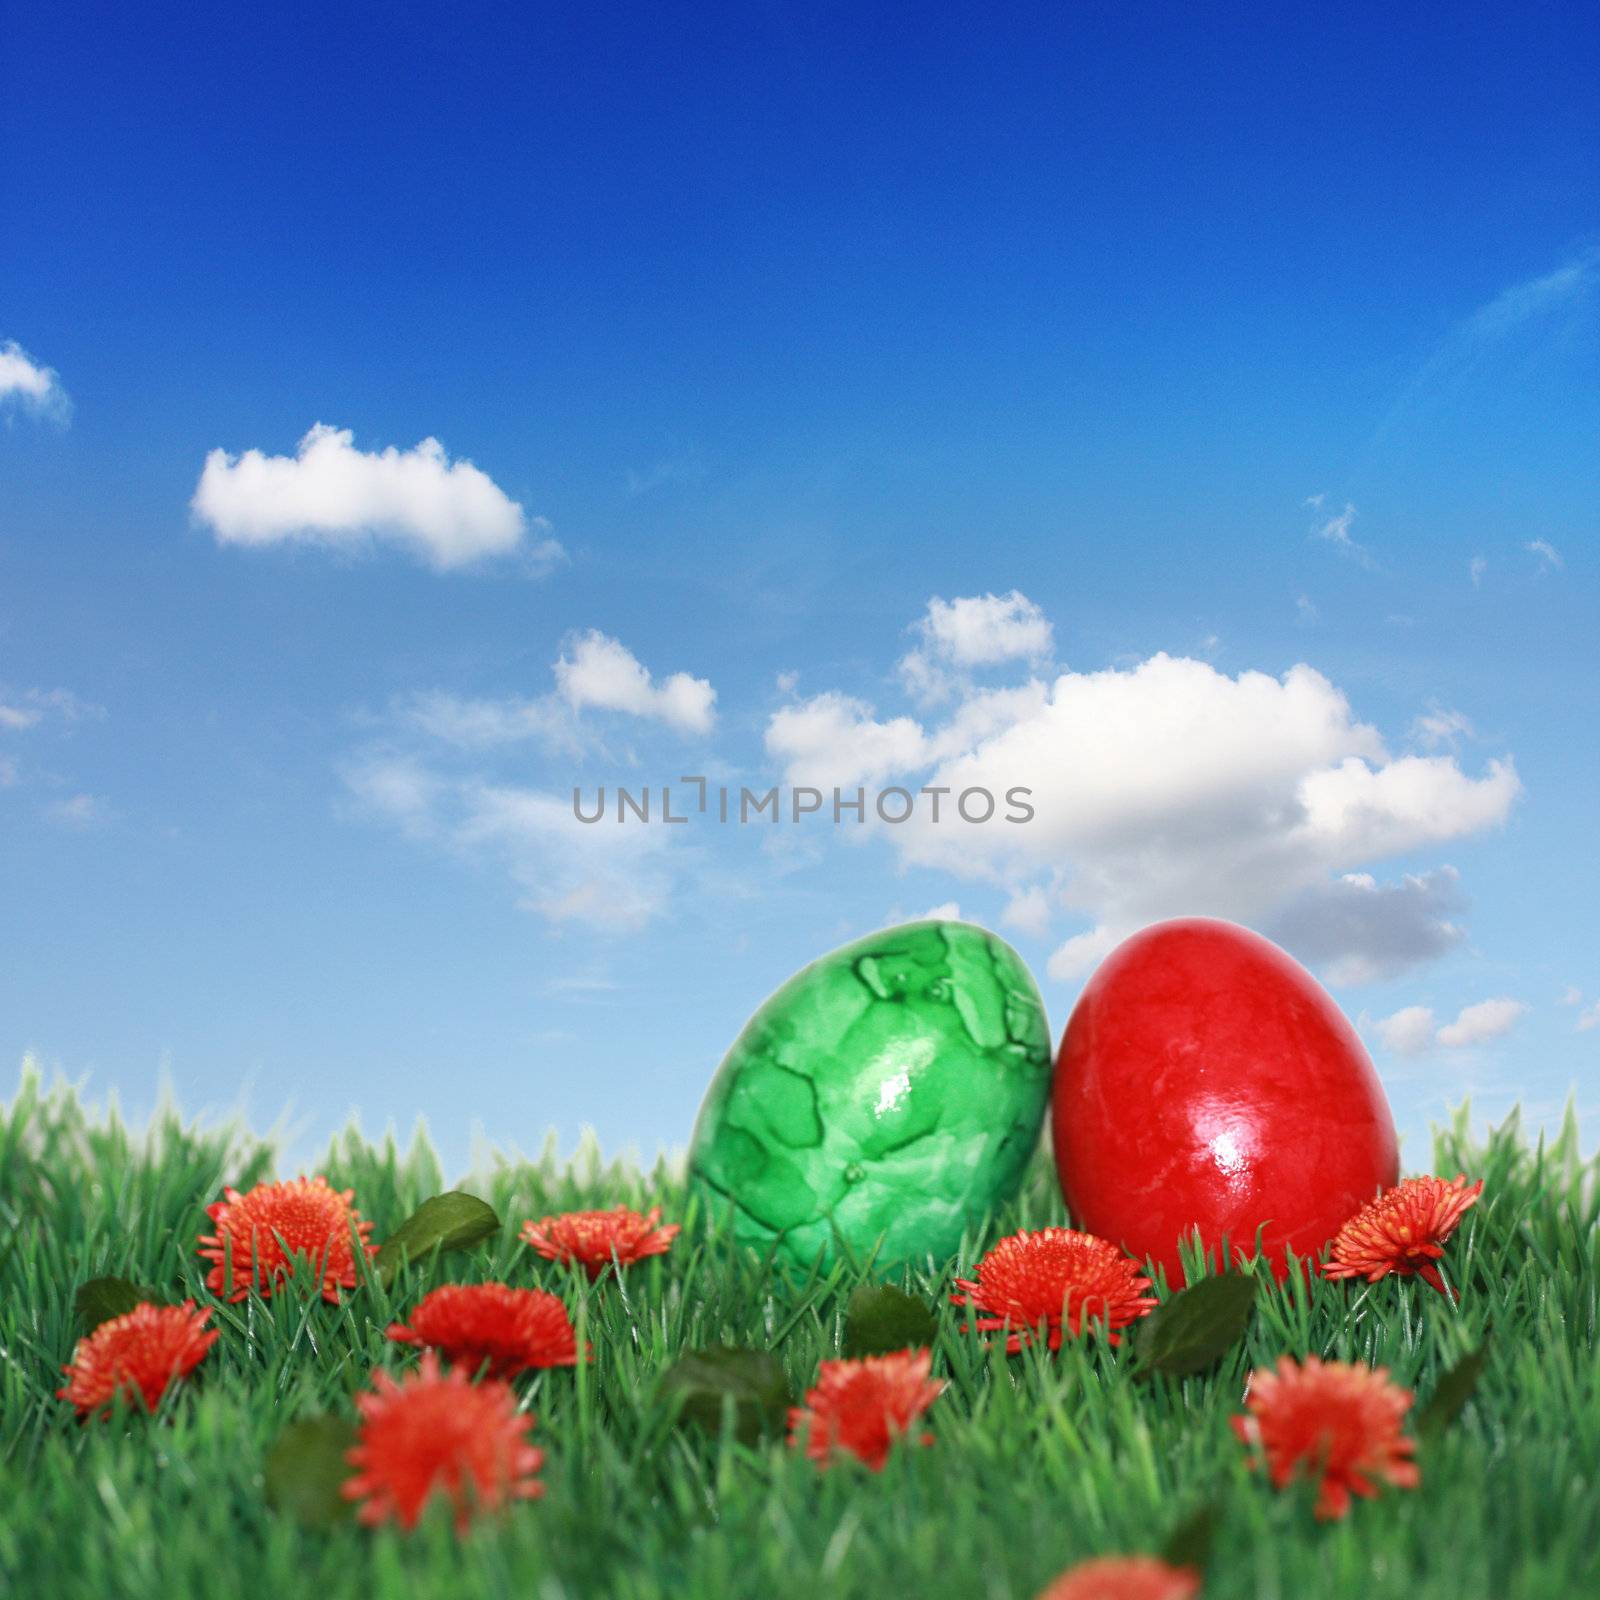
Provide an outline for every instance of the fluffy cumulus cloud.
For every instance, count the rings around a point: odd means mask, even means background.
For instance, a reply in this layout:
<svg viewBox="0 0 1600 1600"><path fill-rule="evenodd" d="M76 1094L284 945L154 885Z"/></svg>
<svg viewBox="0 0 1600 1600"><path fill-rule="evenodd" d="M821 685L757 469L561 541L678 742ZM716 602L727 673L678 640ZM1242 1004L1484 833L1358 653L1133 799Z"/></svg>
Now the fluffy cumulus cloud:
<svg viewBox="0 0 1600 1600"><path fill-rule="evenodd" d="M530 562L547 567L563 553L541 519L531 519L486 474L466 460L451 461L440 441L428 437L410 450L363 451L356 448L351 431L318 423L302 438L294 456L270 456L253 448L236 457L216 448L207 457L190 505L196 518L211 529L218 543L257 546L299 542L349 550L363 550L379 542L397 543L441 571L523 550ZM523 547L531 527L534 541Z"/></svg>
<svg viewBox="0 0 1600 1600"><path fill-rule="evenodd" d="M1504 1036L1529 1009L1524 1002L1505 997L1495 997L1463 1007L1453 1022L1439 1025L1431 1007L1415 1005L1404 1008L1372 1025L1385 1050L1409 1056L1421 1055L1437 1047L1449 1050L1461 1050Z"/></svg>
<svg viewBox="0 0 1600 1600"><path fill-rule="evenodd" d="M1392 1052L1404 1055L1418 1055L1429 1049L1435 1043L1436 1019L1432 1008L1414 1004L1376 1022L1375 1030L1383 1046Z"/></svg>
<svg viewBox="0 0 1600 1600"><path fill-rule="evenodd" d="M589 707L658 720L685 733L706 734L714 727L716 693L710 682L680 671L657 683L632 652L616 640L593 629L571 641L554 668L559 692L576 711Z"/></svg>
<svg viewBox="0 0 1600 1600"><path fill-rule="evenodd" d="M1388 885L1369 874L1373 864L1479 833L1506 820L1521 788L1509 756L1468 772L1453 754L1394 752L1328 679L1304 663L1278 677L1250 670L1231 676L1202 661L1159 654L1134 665L1091 672L1069 671L1007 689L965 689L940 722L879 715L859 699L827 692L781 707L767 725L767 750L793 784L900 784L949 790L1031 791L1032 821L965 823L947 806L936 824L926 803L904 825L882 828L905 862L1001 885L1010 891L1018 926L1036 930L1063 914L1087 926L1057 947L1049 968L1058 979L1079 976L1125 934L1152 920L1180 914L1212 914L1269 926L1341 982L1384 976L1435 956L1456 943L1460 889L1454 873L1444 868Z"/></svg>
<svg viewBox="0 0 1600 1600"><path fill-rule="evenodd" d="M1437 1042L1445 1048L1465 1048L1503 1036L1508 1033L1528 1008L1524 1002L1507 997L1496 997L1466 1006L1459 1013L1455 1021L1440 1028L1437 1035Z"/></svg>
<svg viewBox="0 0 1600 1600"><path fill-rule="evenodd" d="M70 402L56 372L34 359L15 341L0 341L0 411L22 411L64 423L70 418Z"/></svg>
<svg viewBox="0 0 1600 1600"><path fill-rule="evenodd" d="M911 631L920 641L898 664L906 686L920 699L938 702L959 689L973 669L1014 661L1048 659L1053 647L1053 628L1039 607L1016 589L1003 596L991 594L946 600L935 596Z"/></svg>

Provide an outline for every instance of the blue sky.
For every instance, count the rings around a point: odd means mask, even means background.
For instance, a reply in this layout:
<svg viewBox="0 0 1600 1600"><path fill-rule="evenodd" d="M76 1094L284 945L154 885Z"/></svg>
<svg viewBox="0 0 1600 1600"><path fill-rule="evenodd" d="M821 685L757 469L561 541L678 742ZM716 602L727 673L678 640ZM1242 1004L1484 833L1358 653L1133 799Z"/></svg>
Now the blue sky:
<svg viewBox="0 0 1600 1600"><path fill-rule="evenodd" d="M221 8L202 27L64 5L9 16L0 133L0 797L0 1061L25 1055L142 1109L165 1074L186 1107L290 1117L309 1151L354 1107L371 1127L423 1117L456 1161L474 1126L523 1147L591 1123L609 1148L682 1144L707 1077L751 1008L803 961L888 919L951 906L1011 938L1037 972L1057 1033L1096 954L1143 920L1184 910L1235 915L1284 939L1361 1021L1418 1164L1426 1121L1462 1099L1552 1119L1569 1092L1600 1116L1600 917L1595 908L1600 312L1600 26L1579 5L1463 7L1447 29L1360 5L1315 26L1278 8L935 11L875 7L461 8L439 15ZM952 772L1041 789L1035 824L966 830L802 825L581 828L567 814L574 784L929 784Z"/></svg>

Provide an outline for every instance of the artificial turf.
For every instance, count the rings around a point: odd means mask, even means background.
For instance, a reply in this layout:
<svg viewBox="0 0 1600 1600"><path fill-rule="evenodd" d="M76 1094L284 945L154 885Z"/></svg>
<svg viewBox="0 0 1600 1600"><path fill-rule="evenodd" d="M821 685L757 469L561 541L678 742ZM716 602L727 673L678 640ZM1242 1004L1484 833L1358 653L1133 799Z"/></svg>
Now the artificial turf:
<svg viewBox="0 0 1600 1600"><path fill-rule="evenodd" d="M299 1285L215 1310L222 1336L201 1367L150 1416L131 1409L81 1426L54 1392L77 1337L73 1293L86 1278L112 1273L211 1305L194 1241L222 1188L278 1176L271 1148L243 1130L190 1128L169 1111L140 1134L28 1075L0 1121L0 1586L17 1595L425 1600L429 1597L928 1597L1028 1600L1069 1563L1094 1553L1154 1551L1197 1506L1218 1513L1204 1587L1206 1597L1573 1597L1600 1593L1600 1163L1582 1161L1572 1119L1553 1143L1531 1148L1512 1123L1474 1144L1464 1116L1437 1136L1431 1171L1484 1178L1485 1192L1448 1247L1458 1304L1407 1278L1349 1285L1297 1278L1262 1292L1247 1337L1201 1376L1138 1378L1129 1344L1114 1350L1100 1337L1008 1358L962 1328L949 1283L1004 1231L1065 1220L1050 1165L1041 1154L1017 1203L948 1263L891 1279L940 1311L934 1370L950 1383L927 1417L934 1445L898 1447L881 1475L848 1460L823 1473L777 1437L753 1448L676 1424L658 1376L685 1349L727 1342L779 1351L798 1395L840 1348L847 1295L868 1273L850 1267L788 1280L704 1225L673 1169L644 1174L584 1151L574 1161L487 1159L455 1182L489 1200L505 1224L489 1243L363 1285L335 1308ZM481 1520L462 1538L441 1506L415 1530L306 1527L266 1503L263 1458L287 1423L318 1412L349 1416L374 1367L405 1368L417 1358L382 1332L433 1283L493 1279L559 1290L597 1355L592 1367L541 1372L517 1381L546 1456L544 1497ZM1419 1446L1420 1488L1385 1491L1333 1524L1314 1520L1309 1486L1275 1493L1229 1429L1250 1367L1310 1353L1386 1366L1425 1403L1442 1376L1493 1326L1480 1385L1454 1424ZM619 1203L657 1203L687 1226L670 1253L595 1286L534 1256L515 1236L524 1218ZM386 1235L425 1197L451 1186L425 1142L371 1144L352 1130L335 1141L320 1167Z"/></svg>

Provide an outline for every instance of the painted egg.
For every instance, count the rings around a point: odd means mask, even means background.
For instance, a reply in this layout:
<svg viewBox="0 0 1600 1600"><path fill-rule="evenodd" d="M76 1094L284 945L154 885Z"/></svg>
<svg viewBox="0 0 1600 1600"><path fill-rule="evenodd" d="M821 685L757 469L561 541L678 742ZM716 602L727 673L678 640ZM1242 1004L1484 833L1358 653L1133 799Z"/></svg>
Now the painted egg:
<svg viewBox="0 0 1600 1600"><path fill-rule="evenodd" d="M691 1141L690 1175L715 1217L731 1212L737 1238L801 1263L834 1258L841 1243L863 1258L875 1249L881 1265L947 1259L964 1234L1013 1197L1039 1138L1051 1080L1050 1041L1041 998L1023 961L1002 941L975 925L930 920L892 928L839 948L798 972L764 1003L737 1038L709 1086Z"/></svg>
<svg viewBox="0 0 1600 1600"><path fill-rule="evenodd" d="M1341 1009L1311 975L1276 945L1239 925L1207 919L1181 919L1154 925L1119 945L1095 972L1072 1013L1060 1050L1053 1101L1054 1146L1062 1190L1075 1224L1164 1265L1170 1282L1182 1281L1178 1242L1196 1229L1207 1249L1253 1249L1259 1228L1265 1252L1281 1277L1287 1250L1313 1257L1366 1200L1397 1179L1397 1145L1392 1115L1367 1053Z"/></svg>

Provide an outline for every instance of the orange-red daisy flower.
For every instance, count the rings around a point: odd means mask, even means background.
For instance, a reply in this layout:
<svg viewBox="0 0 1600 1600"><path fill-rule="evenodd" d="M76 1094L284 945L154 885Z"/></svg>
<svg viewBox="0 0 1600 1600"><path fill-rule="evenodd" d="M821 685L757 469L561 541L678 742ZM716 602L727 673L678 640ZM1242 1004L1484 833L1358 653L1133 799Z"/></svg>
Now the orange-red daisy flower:
<svg viewBox="0 0 1600 1600"><path fill-rule="evenodd" d="M1174 1566L1152 1555L1102 1557L1083 1561L1060 1575L1038 1596L1038 1600L1192 1600L1200 1591L1200 1574L1191 1566Z"/></svg>
<svg viewBox="0 0 1600 1600"><path fill-rule="evenodd" d="M1120 1342L1117 1330L1150 1312L1159 1302L1142 1292L1151 1286L1139 1263L1099 1236L1056 1226L1036 1231L1021 1231L998 1242L978 1263L975 1280L956 1280L956 1288L966 1292L950 1296L953 1303L987 1313L975 1322L980 1331L1007 1329L1007 1350L1014 1354L1045 1330L1049 1349L1059 1349L1064 1333L1077 1338L1087 1323L1103 1323L1113 1344Z"/></svg>
<svg viewBox="0 0 1600 1600"><path fill-rule="evenodd" d="M76 1406L80 1417L111 1401L115 1394L138 1395L152 1411L170 1385L194 1369L218 1338L218 1331L204 1328L212 1309L198 1310L192 1300L179 1306L160 1306L142 1301L126 1314L104 1322L76 1345L71 1363L63 1367L70 1381L56 1393Z"/></svg>
<svg viewBox="0 0 1600 1600"><path fill-rule="evenodd" d="M396 1322L386 1330L391 1340L439 1349L448 1361L474 1375L486 1366L489 1377L510 1378L527 1369L577 1365L577 1340L566 1307L558 1296L541 1290L516 1288L492 1282L473 1285L445 1285L428 1292L413 1310L409 1325Z"/></svg>
<svg viewBox="0 0 1600 1600"><path fill-rule="evenodd" d="M1329 1259L1322 1267L1323 1276L1334 1279L1364 1277L1372 1283L1391 1273L1418 1274L1432 1287L1444 1293L1446 1287L1434 1262L1443 1255L1443 1247L1468 1209L1476 1203L1483 1189L1482 1179L1469 1187L1463 1174L1449 1182L1434 1176L1409 1178L1366 1204L1340 1230L1332 1242Z"/></svg>
<svg viewBox="0 0 1600 1600"><path fill-rule="evenodd" d="M569 1212L525 1223L519 1236L540 1255L555 1262L581 1264L592 1281L614 1263L625 1266L652 1255L664 1254L682 1228L676 1224L660 1225L661 1211L659 1205L643 1215L623 1205L612 1210Z"/></svg>
<svg viewBox="0 0 1600 1600"><path fill-rule="evenodd" d="M357 1281L352 1231L368 1256L378 1249L367 1240L374 1224L360 1219L351 1190L335 1191L320 1177L270 1184L258 1184L245 1195L231 1187L224 1189L224 1198L206 1209L217 1231L199 1237L199 1255L215 1263L206 1280L208 1289L234 1302L244 1299L253 1285L264 1296L272 1294L278 1279L291 1274L294 1254L307 1255L320 1275L324 1299L337 1304L340 1288L353 1288Z"/></svg>
<svg viewBox="0 0 1600 1600"><path fill-rule="evenodd" d="M359 1502L358 1519L369 1525L395 1518L405 1530L414 1527L431 1495L442 1492L455 1506L457 1531L463 1531L474 1513L495 1509L510 1500L538 1498L545 1487L534 1477L543 1465L544 1453L524 1440L535 1418L518 1412L513 1391L501 1381L470 1382L463 1368L441 1370L433 1351L426 1351L419 1368L398 1382L382 1371L375 1374L375 1390L356 1398L360 1419L357 1443L346 1455L357 1471L341 1488L345 1498Z"/></svg>
<svg viewBox="0 0 1600 1600"><path fill-rule="evenodd" d="M1401 1424L1412 1403L1412 1393L1388 1381L1388 1369L1320 1360L1312 1355L1298 1366L1290 1357L1280 1358L1275 1371L1257 1370L1251 1375L1246 1402L1248 1415L1231 1419L1241 1441L1261 1447L1273 1484L1280 1489L1299 1471L1320 1481L1315 1513L1322 1518L1341 1518L1349 1508L1351 1495L1373 1496L1380 1481L1399 1487L1415 1487L1420 1473L1411 1458L1415 1443L1401 1434Z"/></svg>
<svg viewBox="0 0 1600 1600"><path fill-rule="evenodd" d="M818 1384L806 1393L804 1406L789 1409L790 1443L803 1448L819 1468L826 1468L837 1449L854 1454L875 1471L883 1470L890 1448L939 1397L945 1382L930 1378L931 1350L907 1350L881 1356L821 1362ZM920 1443L932 1443L932 1435L923 1434Z"/></svg>

